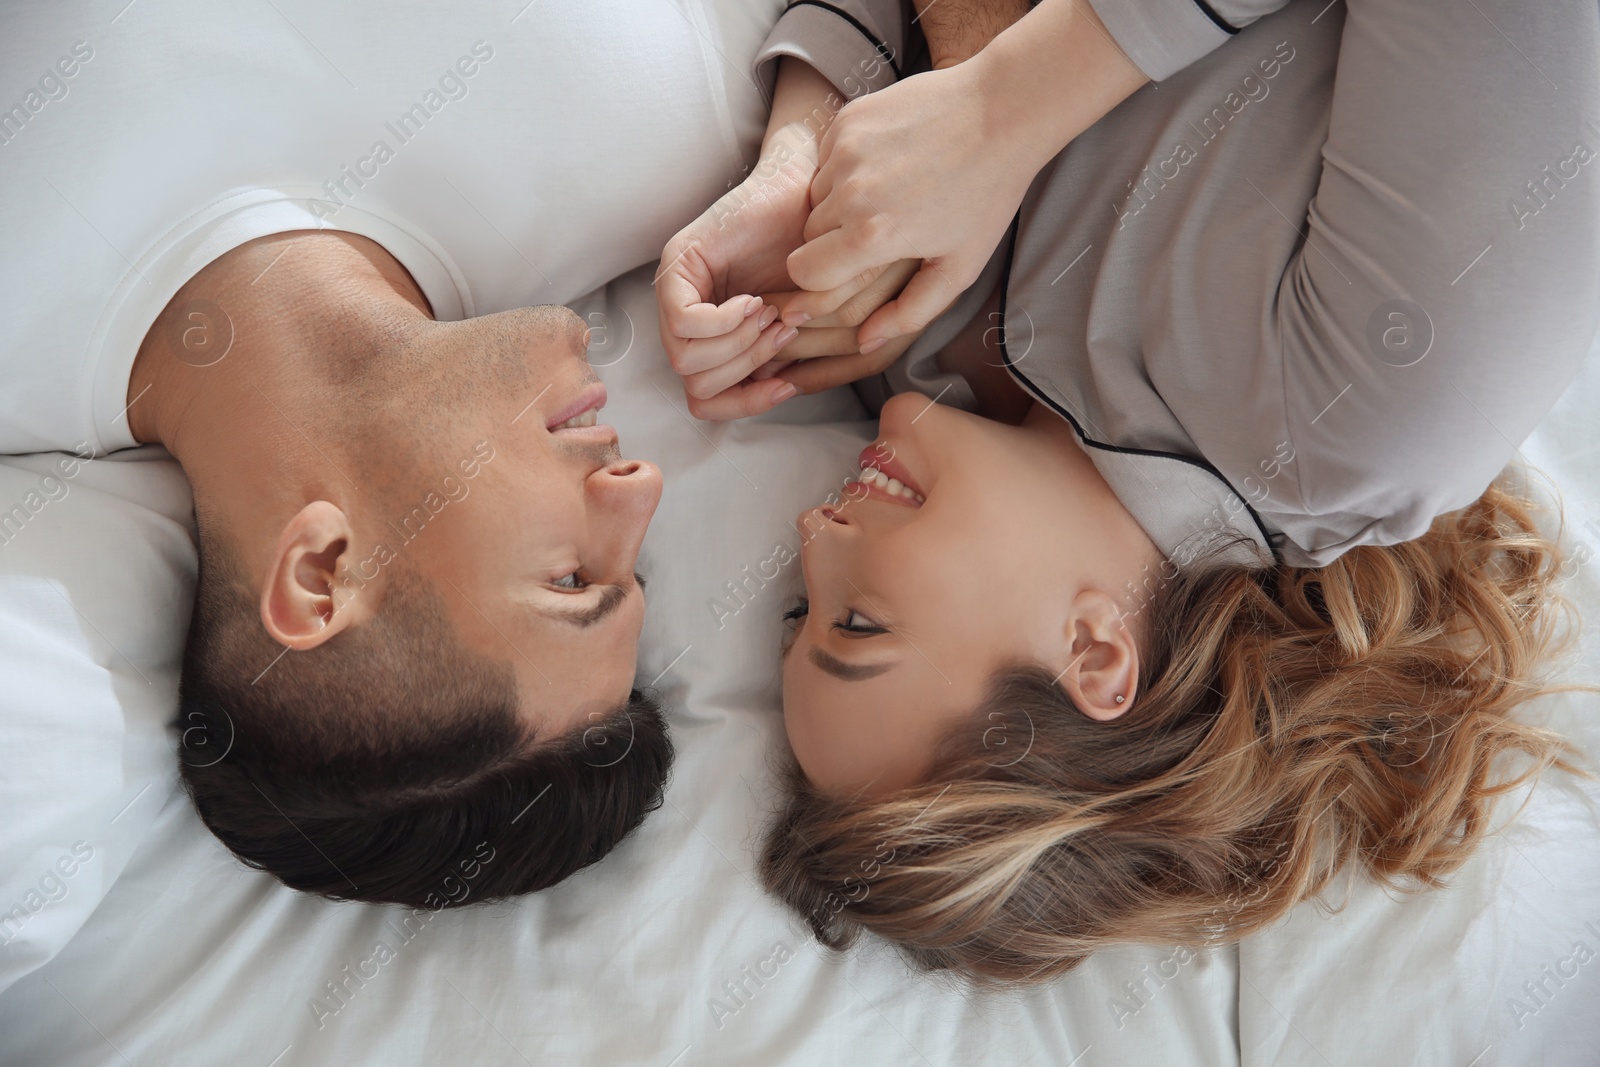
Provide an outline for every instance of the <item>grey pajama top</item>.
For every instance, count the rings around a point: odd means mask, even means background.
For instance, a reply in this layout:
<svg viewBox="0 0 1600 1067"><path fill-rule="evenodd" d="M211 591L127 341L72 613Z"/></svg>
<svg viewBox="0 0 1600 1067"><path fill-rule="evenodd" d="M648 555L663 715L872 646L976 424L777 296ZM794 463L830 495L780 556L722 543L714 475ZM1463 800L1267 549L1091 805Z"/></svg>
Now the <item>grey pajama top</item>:
<svg viewBox="0 0 1600 1067"><path fill-rule="evenodd" d="M1246 538L1225 559L1320 567L1356 545L1392 544L1422 535L1435 517L1476 500L1573 378L1600 325L1600 6L1593 1L1419 0L1090 0L1121 48L1152 80L1045 165L984 272L878 382L876 396L913 388L965 407L973 398L961 379L938 371L934 356L1002 285L1002 348L1013 377L1039 401L1069 421L1107 481L1165 554L1180 564L1225 537ZM918 70L909 6L894 0L798 1L787 10L755 62L769 85L780 54L809 62L851 97Z"/></svg>

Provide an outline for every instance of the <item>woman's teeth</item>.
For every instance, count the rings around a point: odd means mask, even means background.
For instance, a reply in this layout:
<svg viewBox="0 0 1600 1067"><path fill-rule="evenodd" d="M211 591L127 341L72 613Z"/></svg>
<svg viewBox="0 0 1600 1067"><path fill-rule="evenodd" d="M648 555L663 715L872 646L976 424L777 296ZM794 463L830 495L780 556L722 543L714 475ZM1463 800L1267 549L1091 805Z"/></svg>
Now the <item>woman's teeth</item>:
<svg viewBox="0 0 1600 1067"><path fill-rule="evenodd" d="M920 505L925 502L925 498L908 487L898 480L888 476L873 466L862 467L859 479L863 483L880 488L890 494L903 497Z"/></svg>
<svg viewBox="0 0 1600 1067"><path fill-rule="evenodd" d="M591 408L563 422L552 428L554 430L589 427L597 425L598 410Z"/></svg>

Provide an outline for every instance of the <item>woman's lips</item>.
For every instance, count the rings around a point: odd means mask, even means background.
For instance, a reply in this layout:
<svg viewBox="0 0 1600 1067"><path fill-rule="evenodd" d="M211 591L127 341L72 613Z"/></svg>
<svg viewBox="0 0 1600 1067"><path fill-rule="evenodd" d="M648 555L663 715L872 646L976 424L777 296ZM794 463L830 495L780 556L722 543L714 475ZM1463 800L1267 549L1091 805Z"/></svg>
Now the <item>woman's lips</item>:
<svg viewBox="0 0 1600 1067"><path fill-rule="evenodd" d="M875 482L863 479L848 481L843 488L843 493L847 501L859 501L865 499L873 499L915 509L922 506L922 500L894 492Z"/></svg>
<svg viewBox="0 0 1600 1067"><path fill-rule="evenodd" d="M888 442L874 442L863 449L858 458L859 465L864 474L859 483L879 490L884 497L893 501L918 506L926 500L926 492L911 475ZM915 499L897 495L892 484L883 484L890 481L897 482L912 494ZM870 470L882 475L882 479L866 474Z"/></svg>

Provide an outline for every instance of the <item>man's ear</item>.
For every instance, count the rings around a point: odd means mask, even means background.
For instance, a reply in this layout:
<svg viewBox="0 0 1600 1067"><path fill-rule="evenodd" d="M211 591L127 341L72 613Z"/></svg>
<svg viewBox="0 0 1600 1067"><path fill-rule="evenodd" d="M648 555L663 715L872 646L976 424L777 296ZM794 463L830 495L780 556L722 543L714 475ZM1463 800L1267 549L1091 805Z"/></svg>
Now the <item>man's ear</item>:
<svg viewBox="0 0 1600 1067"><path fill-rule="evenodd" d="M353 528L344 511L328 501L314 501L300 510L284 527L268 564L261 595L261 618L266 629L277 642L298 652L313 649L337 633L369 619L373 613L371 597L334 596L341 571L351 566Z"/></svg>
<svg viewBox="0 0 1600 1067"><path fill-rule="evenodd" d="M1115 719L1130 709L1135 701L1140 667L1139 649L1133 630L1127 625L1116 601L1109 595L1096 590L1085 590L1075 598L1064 635L1070 661L1058 681L1077 707L1091 718L1102 721Z"/></svg>

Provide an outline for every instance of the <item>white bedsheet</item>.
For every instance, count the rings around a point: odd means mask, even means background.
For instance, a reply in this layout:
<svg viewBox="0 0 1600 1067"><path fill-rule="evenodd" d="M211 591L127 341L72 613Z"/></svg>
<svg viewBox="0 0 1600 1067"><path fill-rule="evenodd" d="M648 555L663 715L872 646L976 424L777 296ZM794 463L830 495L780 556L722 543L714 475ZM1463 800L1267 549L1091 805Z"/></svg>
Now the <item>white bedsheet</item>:
<svg viewBox="0 0 1600 1067"><path fill-rule="evenodd" d="M1518 818L1509 818L1527 794L1511 796L1501 803L1500 829L1454 878L1449 890L1397 900L1369 887L1352 894L1350 906L1331 918L1303 906L1284 925L1241 943L1239 954L1239 1021L1243 1064L1332 1064L1549 1065L1600 1065L1600 784L1553 772L1542 780ZM1590 684L1600 680L1600 421L1600 348L1598 341L1578 379L1521 450L1531 467L1549 477L1564 499L1569 554L1564 589L1588 623L1571 655L1568 678ZM1528 718L1559 730L1586 750L1591 771L1600 748L1600 695L1585 693L1552 695L1524 709Z"/></svg>
<svg viewBox="0 0 1600 1067"><path fill-rule="evenodd" d="M690 422L660 350L648 267L577 307L607 316L609 411L628 453L659 459L667 486L640 563L651 584L639 670L667 705L680 755L665 804L623 848L554 890L509 903L441 913L402 930L402 910L312 900L238 865L200 826L181 793L172 790L103 900L62 951L0 994L0 1064L340 1064L1005 1064L1575 1064L1600 1062L1600 962L1570 963L1577 940L1600 954L1600 790L1548 776L1516 823L1475 857L1450 890L1398 903L1364 889L1332 920L1306 906L1278 930L1187 960L1160 946L1102 953L1059 983L1024 994L981 994L912 973L880 944L840 957L819 950L754 881L754 852L771 798L770 759L783 743L776 676L779 617L798 584L798 564L733 600L727 589L797 542L791 518L844 479L871 427L848 396L816 397L790 412L828 425L747 422L718 428ZM1565 488L1570 533L1592 558L1575 568L1569 589L1592 616L1600 605L1600 441L1591 414L1600 403L1600 368L1595 361L1526 451ZM1600 701L1586 694L1538 708L1593 746ZM1520 1015L1507 1003L1546 966L1577 971ZM152 648L181 636L181 613L146 589ZM83 551L121 551L113 529ZM178 582L193 560L169 561Z"/></svg>

